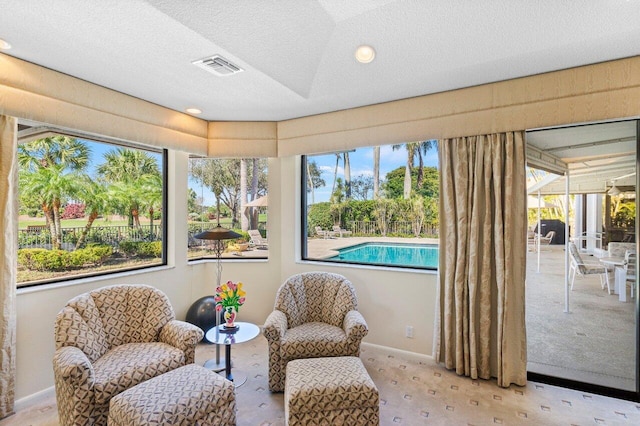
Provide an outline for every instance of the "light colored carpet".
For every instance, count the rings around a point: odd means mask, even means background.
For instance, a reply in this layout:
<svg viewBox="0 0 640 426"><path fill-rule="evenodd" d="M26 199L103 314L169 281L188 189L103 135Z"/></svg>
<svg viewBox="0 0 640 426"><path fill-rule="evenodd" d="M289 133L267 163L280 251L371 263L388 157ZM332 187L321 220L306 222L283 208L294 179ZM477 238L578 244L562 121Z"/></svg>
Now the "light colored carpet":
<svg viewBox="0 0 640 426"><path fill-rule="evenodd" d="M363 344L361 359L379 389L381 404L380 409L381 425L486 425L493 424L516 425L627 425L640 424L640 404L530 382L527 386L504 389L496 386L495 381L472 380L458 376L436 364L428 358ZM268 360L266 339L260 336L252 341L234 346L232 350L234 369L246 372L249 380L237 389L238 426L284 425L283 393L272 394L267 388L267 370ZM0 422L0 426L58 425L54 396L49 397ZM201 344L197 349L197 362L201 364L215 354L214 346Z"/></svg>

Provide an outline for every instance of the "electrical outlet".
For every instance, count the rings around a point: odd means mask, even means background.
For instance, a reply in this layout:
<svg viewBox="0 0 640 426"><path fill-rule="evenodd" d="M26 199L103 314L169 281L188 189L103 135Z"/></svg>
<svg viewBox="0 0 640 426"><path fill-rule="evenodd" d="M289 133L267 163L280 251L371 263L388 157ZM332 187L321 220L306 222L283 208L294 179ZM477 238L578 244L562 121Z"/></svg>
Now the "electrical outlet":
<svg viewBox="0 0 640 426"><path fill-rule="evenodd" d="M405 333L407 338L413 338L413 326L408 325L407 324Z"/></svg>

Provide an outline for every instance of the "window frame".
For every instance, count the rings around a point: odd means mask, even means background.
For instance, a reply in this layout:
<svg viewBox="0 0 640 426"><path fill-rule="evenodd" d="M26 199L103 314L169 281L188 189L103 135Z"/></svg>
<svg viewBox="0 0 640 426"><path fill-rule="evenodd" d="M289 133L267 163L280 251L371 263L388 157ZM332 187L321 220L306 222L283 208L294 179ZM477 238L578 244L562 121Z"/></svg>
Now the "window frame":
<svg viewBox="0 0 640 426"><path fill-rule="evenodd" d="M130 273L134 271L142 271L153 268L164 267L168 266L168 242L169 234L168 229L169 215L168 208L169 204L168 181L169 177L168 154L168 148L155 147L140 143L113 138L102 135L98 135L77 130L72 130L50 125L23 120L19 120L19 128L17 140L18 145L55 135L66 136L73 138L86 140L90 142L105 144L115 148L126 148L159 154L161 163L159 168L162 174L161 178L162 184L162 220L159 226L162 230L162 253L159 262L146 265L127 267L96 272L78 273L70 275L21 283L16 281L16 289L20 290L86 279L98 279L124 273ZM19 231L17 222L15 231Z"/></svg>
<svg viewBox="0 0 640 426"><path fill-rule="evenodd" d="M302 154L300 164L300 212L300 260L303 262L310 262L324 264L339 267L352 267L381 268L391 270L426 273L438 273L438 267L424 267L408 265L394 265L383 263L358 262L315 258L310 258L308 254L308 208L307 204L309 191L308 190L307 168L309 157L334 154L336 152L327 152L329 153L307 154ZM357 147L356 149L369 148L374 148L374 146ZM379 147L392 144L384 144Z"/></svg>
<svg viewBox="0 0 640 426"><path fill-rule="evenodd" d="M187 245L187 263L191 264L201 262L217 261L217 257L215 253L204 254L202 255L190 257L189 252L188 240L190 239L189 222L189 214L187 211L187 232L188 236ZM267 179L268 181L269 170L268 157L248 157L244 156L236 157L210 157L195 155L189 155L188 162L198 159L201 160L241 160L254 159L267 160L266 168L267 172ZM262 256L221 256L220 259L224 262L247 262L249 261L264 262L269 260L269 253L267 249L266 255ZM191 176L189 171L187 171L187 190L190 190L189 181ZM211 222L208 222L210 226L206 229L214 228L217 224L215 220ZM268 231L268 219L265 228ZM267 183L267 196L268 194L268 185Z"/></svg>

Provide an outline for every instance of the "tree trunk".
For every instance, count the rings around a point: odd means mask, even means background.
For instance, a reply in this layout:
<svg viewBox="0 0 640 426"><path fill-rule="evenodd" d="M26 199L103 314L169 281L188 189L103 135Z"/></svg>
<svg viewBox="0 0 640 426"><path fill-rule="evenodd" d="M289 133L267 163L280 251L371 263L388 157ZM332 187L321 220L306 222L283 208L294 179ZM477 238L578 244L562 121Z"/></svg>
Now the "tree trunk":
<svg viewBox="0 0 640 426"><path fill-rule="evenodd" d="M98 216L98 211L96 210L92 210L88 218L87 224L85 226L82 233L76 243L75 249L77 250L81 248L84 243L93 223Z"/></svg>
<svg viewBox="0 0 640 426"><path fill-rule="evenodd" d="M378 200L379 196L380 176L379 177L380 171L380 146L374 146L374 155L373 178L373 198Z"/></svg>
<svg viewBox="0 0 640 426"><path fill-rule="evenodd" d="M307 162L306 172L307 172L308 189L310 190L311 194L311 204L315 204L315 189L309 166L309 162Z"/></svg>
<svg viewBox="0 0 640 426"><path fill-rule="evenodd" d="M44 214L45 214L46 222L49 228L51 244L52 244L52 248L56 248L56 237L55 239L56 232L55 221L53 215L53 209L49 206L47 204L43 204L42 206Z"/></svg>
<svg viewBox="0 0 640 426"><path fill-rule="evenodd" d="M247 188L247 165L245 159L240 159L240 206L241 210L240 214L241 224L241 229L246 232L249 228L249 210L244 206L248 203Z"/></svg>
<svg viewBox="0 0 640 426"><path fill-rule="evenodd" d="M258 176L259 170L258 163L259 159L255 158L252 161L252 183L251 188L252 200L258 199L258 187L259 181ZM259 219L259 209L255 208L251 209L251 215L250 219L251 225L250 229L258 229Z"/></svg>
<svg viewBox="0 0 640 426"><path fill-rule="evenodd" d="M344 168L345 182L345 192L346 200L352 199L351 198L351 181L350 162L349 153L345 151L343 159Z"/></svg>
<svg viewBox="0 0 640 426"><path fill-rule="evenodd" d="M155 241L153 229L154 225L154 211L153 207L150 207L149 210L150 226L149 237L149 241Z"/></svg>
<svg viewBox="0 0 640 426"><path fill-rule="evenodd" d="M53 205L53 214L54 230L55 234L52 234L52 240L53 248L57 250L61 249L62 239L61 221L60 214L60 207L61 203L59 199L55 199Z"/></svg>
<svg viewBox="0 0 640 426"><path fill-rule="evenodd" d="M411 169L410 164L408 161L407 164L405 168L404 185L403 198L405 199L409 199L411 194Z"/></svg>
<svg viewBox="0 0 640 426"><path fill-rule="evenodd" d="M133 219L133 223L135 225L133 226L140 227L139 216L139 212L137 208L133 208L131 211L131 215Z"/></svg>
<svg viewBox="0 0 640 426"><path fill-rule="evenodd" d="M330 197L333 197L333 194L335 190L337 177L337 173L340 159L340 154L335 154L336 156L336 163L334 171L334 176L332 188L330 195Z"/></svg>

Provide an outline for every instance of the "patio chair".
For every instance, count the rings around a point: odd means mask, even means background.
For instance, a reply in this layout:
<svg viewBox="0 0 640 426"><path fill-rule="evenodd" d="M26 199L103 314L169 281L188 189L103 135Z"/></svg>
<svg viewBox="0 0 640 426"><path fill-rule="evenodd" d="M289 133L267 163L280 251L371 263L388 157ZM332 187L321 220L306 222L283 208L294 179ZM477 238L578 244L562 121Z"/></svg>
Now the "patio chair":
<svg viewBox="0 0 640 426"><path fill-rule="evenodd" d="M635 251L629 250L625 253L625 263L624 267L626 271L626 283L630 283L631 297L632 299L634 296L636 284L636 255ZM626 291L626 288L623 290ZM622 291L622 289L619 290Z"/></svg>
<svg viewBox="0 0 640 426"><path fill-rule="evenodd" d="M325 239L334 237L337 235L335 231L324 230L319 226L315 226L315 231L317 236Z"/></svg>
<svg viewBox="0 0 640 426"><path fill-rule="evenodd" d="M250 237L250 245L260 249L268 249L268 243L267 239L262 237L261 233L257 229L255 230L248 230L248 233Z"/></svg>
<svg viewBox="0 0 640 426"><path fill-rule="evenodd" d="M599 275L602 289L606 287L609 294L611 293L608 271L606 267L602 265L590 264L585 264L581 257L577 247L574 242L570 242L569 245L570 256L571 262L569 274L569 279L571 283L571 290L573 290L574 281L577 274L582 276L593 275Z"/></svg>
<svg viewBox="0 0 640 426"><path fill-rule="evenodd" d="M528 251L536 251L537 242L536 240L537 234L533 231L534 230L528 229L527 234L527 245Z"/></svg>
<svg viewBox="0 0 640 426"><path fill-rule="evenodd" d="M542 245L550 245L554 238L556 233L555 231L550 231L543 237L539 237L541 246Z"/></svg>
<svg viewBox="0 0 640 426"><path fill-rule="evenodd" d="M348 236L352 234L352 231L346 230L347 229L343 229L338 225L334 225L333 228L333 232L340 236L341 237L346 236L344 235Z"/></svg>

